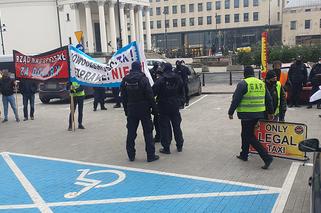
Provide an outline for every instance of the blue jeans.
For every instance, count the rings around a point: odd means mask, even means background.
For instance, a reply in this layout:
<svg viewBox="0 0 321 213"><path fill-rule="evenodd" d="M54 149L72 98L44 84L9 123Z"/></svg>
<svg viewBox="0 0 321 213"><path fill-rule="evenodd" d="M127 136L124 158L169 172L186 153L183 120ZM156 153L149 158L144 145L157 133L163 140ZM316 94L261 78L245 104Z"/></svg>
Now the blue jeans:
<svg viewBox="0 0 321 213"><path fill-rule="evenodd" d="M9 102L14 113L16 119L20 118L18 116L17 107L16 109L16 104L15 100L14 95L8 96L4 96L3 94L2 98L4 111L4 119L7 120L8 118L8 104Z"/></svg>

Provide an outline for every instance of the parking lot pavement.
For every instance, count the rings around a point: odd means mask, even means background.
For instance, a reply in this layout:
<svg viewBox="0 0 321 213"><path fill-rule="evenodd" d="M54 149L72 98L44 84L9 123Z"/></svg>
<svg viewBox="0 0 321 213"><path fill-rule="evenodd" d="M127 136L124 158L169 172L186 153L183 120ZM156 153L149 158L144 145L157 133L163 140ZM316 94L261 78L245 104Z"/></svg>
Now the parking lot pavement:
<svg viewBox="0 0 321 213"><path fill-rule="evenodd" d="M0 125L0 133L1 137L0 152L20 153L29 155L2 154L1 164L6 175L0 184L0 191L7 180L13 180L10 171L14 171L20 182L22 176L23 183L32 188L39 199L22 198L10 203L3 202L5 198L0 196L0 208L18 206L25 207L33 213L34 208L48 208L56 212L93 212L100 208L105 211L125 212L129 210L142 209L146 212L172 212L179 209L186 212L231 212L235 211L256 212L271 212L274 205L279 207L275 210L288 209L300 207L300 212L308 212L306 195L303 201L298 198L308 190L306 175L301 175L301 168L293 160L275 159L269 170L261 170L263 163L257 155L251 155L248 162L242 162L234 157L240 150L240 121L236 119L230 121L226 115L232 95L204 95L191 98L189 107L182 110L182 125L185 142L183 153L177 153L173 146L172 155L160 155L161 160L147 164L141 128L136 141L136 161L129 162L125 151L126 123L122 109L113 109L111 104L107 104L108 111L92 111L92 99L86 99L84 110L84 122L85 130L67 131L67 123L69 108L67 104L58 102L45 105L36 104L35 120L16 123L10 110L9 122ZM300 122L308 124L308 136L320 138L318 109L295 108L287 110L287 121ZM126 177L122 184L117 185L120 194L114 197L102 188L96 187L93 180L83 179L85 174L112 179L124 177L114 171L110 177L98 176L97 171L115 170L122 172ZM91 188L70 203L64 198L65 194L82 188L78 185ZM123 191L133 190L138 192L124 197ZM97 194L87 194L96 192L100 194L99 200L91 201ZM16 187L22 187L16 182L7 183ZM302 183L299 190L294 190L298 182ZM305 174L311 173L311 168L306 168ZM174 182L180 187L169 187ZM156 144L158 150L161 144ZM295 170L290 175L289 170Z"/></svg>

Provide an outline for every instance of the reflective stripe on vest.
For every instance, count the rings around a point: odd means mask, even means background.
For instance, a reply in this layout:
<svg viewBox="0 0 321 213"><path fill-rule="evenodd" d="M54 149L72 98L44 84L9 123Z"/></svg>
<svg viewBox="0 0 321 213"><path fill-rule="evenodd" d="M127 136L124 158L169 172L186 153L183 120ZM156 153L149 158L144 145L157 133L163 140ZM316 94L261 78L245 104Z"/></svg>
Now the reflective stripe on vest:
<svg viewBox="0 0 321 213"><path fill-rule="evenodd" d="M277 107L274 114L277 115L279 114L280 108L280 104L281 90L281 84L278 80L276 86L278 100Z"/></svg>
<svg viewBox="0 0 321 213"><path fill-rule="evenodd" d="M85 96L85 94L84 90L74 93L71 93L73 97ZM72 82L72 86L73 86L75 90L79 88L81 86L76 82Z"/></svg>
<svg viewBox="0 0 321 213"><path fill-rule="evenodd" d="M244 79L247 84L247 92L243 97L237 109L237 112L263 112L266 110L265 101L265 92L266 94L265 86L264 82L254 77L252 77Z"/></svg>

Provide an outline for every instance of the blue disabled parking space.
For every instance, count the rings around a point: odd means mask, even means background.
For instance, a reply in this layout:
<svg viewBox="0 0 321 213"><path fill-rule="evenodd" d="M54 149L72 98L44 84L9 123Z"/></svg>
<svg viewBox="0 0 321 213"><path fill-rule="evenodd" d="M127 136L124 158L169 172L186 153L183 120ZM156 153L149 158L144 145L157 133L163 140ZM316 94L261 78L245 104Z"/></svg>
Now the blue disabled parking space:
<svg viewBox="0 0 321 213"><path fill-rule="evenodd" d="M0 169L2 181L0 185L0 210L11 212L37 212L42 211L41 206L45 206L53 212L172 212L271 212L279 195L280 190L277 188L202 178L137 169L64 160L16 154L2 154ZM43 202L33 203L30 197L36 193ZM19 182L27 182L33 187L34 191ZM10 159L13 163L9 164L3 158ZM9 190L14 187L15 193ZM24 205L30 205L24 209ZM35 206L40 209L31 208Z"/></svg>

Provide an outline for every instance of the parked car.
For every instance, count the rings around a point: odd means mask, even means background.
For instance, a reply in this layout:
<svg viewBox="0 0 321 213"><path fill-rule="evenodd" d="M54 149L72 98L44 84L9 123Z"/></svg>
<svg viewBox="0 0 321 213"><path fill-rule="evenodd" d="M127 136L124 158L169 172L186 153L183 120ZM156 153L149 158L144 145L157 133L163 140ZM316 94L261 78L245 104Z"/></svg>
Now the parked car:
<svg viewBox="0 0 321 213"><path fill-rule="evenodd" d="M317 139L308 139L299 143L299 150L303 152L313 152L313 171L312 175L309 179L308 183L311 188L311 193L310 200L311 198L310 207L310 212L313 213L319 213L321 209L321 157L320 155L321 149L319 145L319 140Z"/></svg>
<svg viewBox="0 0 321 213"><path fill-rule="evenodd" d="M148 68L150 71L153 67L153 64L156 62L160 64L162 63L166 63L167 61L163 59L146 59Z"/></svg>
<svg viewBox="0 0 321 213"><path fill-rule="evenodd" d="M312 86L309 81L306 86L303 87L300 97L300 102L303 103L308 103L310 98L312 87ZM284 87L288 79L288 72L291 65L291 63L285 63L287 64L282 64L281 71L281 75L280 82ZM286 86L287 92L287 101L290 102L291 102L291 88L287 88ZM311 71L311 67L309 64L305 63L306 68L307 66L308 78Z"/></svg>
<svg viewBox="0 0 321 213"><path fill-rule="evenodd" d="M192 75L188 76L188 80L189 96L196 95L201 95L202 93L202 87L201 83L200 74L196 73L194 69L189 65L186 65L189 69Z"/></svg>
<svg viewBox="0 0 321 213"><path fill-rule="evenodd" d="M62 100L67 101L70 99L70 94L67 88L68 79L52 79L40 83L39 86L39 98L41 102L46 104L50 102L51 99L58 99ZM89 87L84 87L86 96L92 96L94 91L93 92L93 88Z"/></svg>

